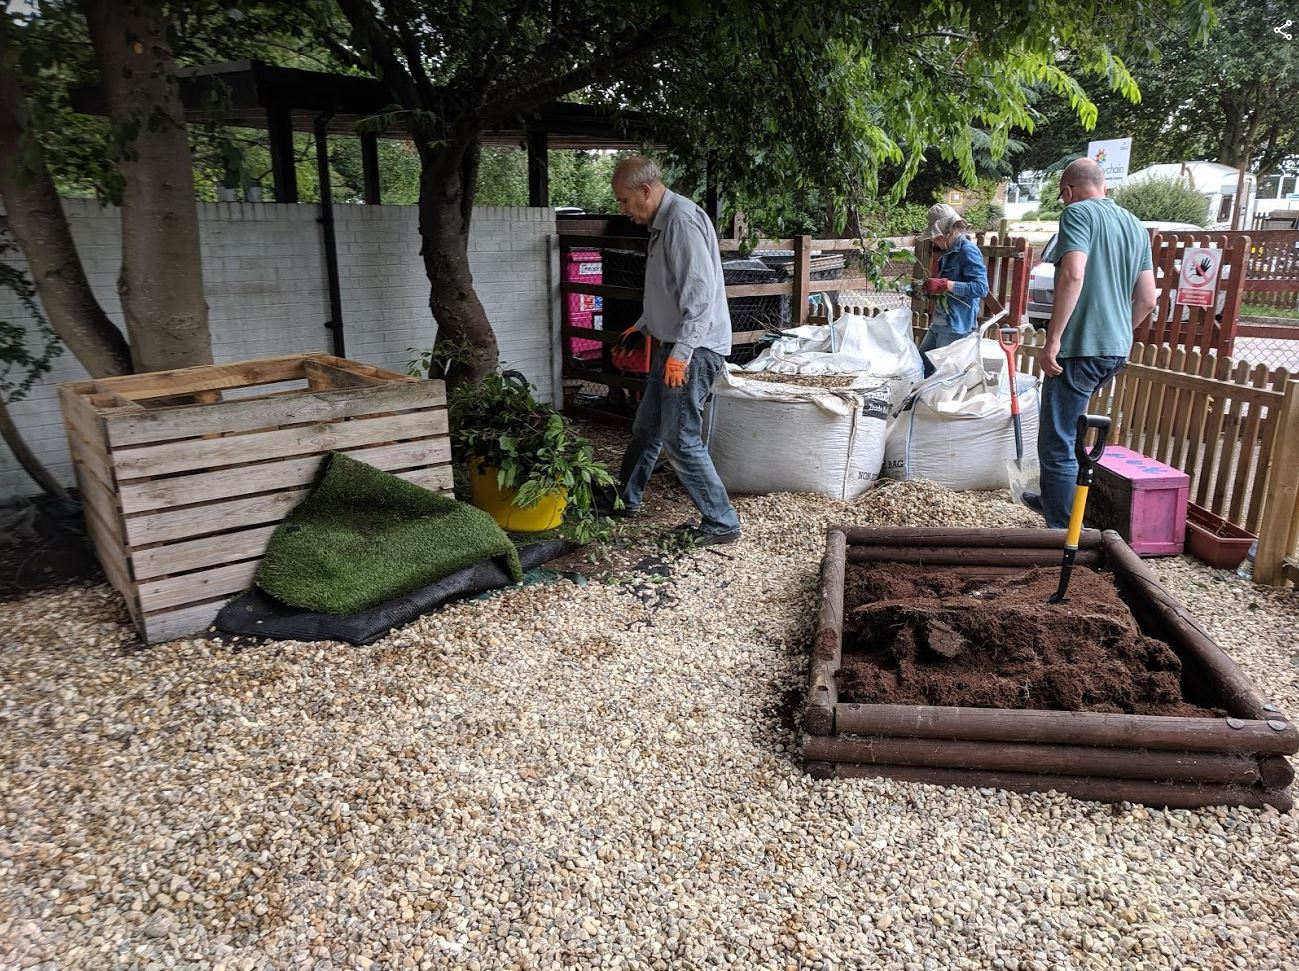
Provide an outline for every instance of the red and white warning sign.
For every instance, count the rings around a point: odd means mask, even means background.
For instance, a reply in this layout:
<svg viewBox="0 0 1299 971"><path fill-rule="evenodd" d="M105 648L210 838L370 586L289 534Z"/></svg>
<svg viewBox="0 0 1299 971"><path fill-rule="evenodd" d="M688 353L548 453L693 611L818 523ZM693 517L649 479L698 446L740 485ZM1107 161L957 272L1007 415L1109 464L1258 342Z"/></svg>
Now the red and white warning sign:
<svg viewBox="0 0 1299 971"><path fill-rule="evenodd" d="M1183 254L1179 276L1179 283L1175 304L1185 306L1214 307L1223 251L1217 249L1199 248L1187 248Z"/></svg>

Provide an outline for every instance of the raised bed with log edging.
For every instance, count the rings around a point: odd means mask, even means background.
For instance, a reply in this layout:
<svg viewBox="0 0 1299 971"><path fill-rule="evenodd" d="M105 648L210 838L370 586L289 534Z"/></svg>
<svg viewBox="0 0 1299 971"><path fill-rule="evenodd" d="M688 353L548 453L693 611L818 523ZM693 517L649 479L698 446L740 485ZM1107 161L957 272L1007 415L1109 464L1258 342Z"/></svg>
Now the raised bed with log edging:
<svg viewBox="0 0 1299 971"><path fill-rule="evenodd" d="M1076 564L1108 574L1143 634L1167 644L1181 661L1181 683L1197 704L1225 712L1225 717L1188 717L1056 710L841 703L839 678L844 658L845 578L849 563L916 564L965 577L997 578L1060 565L1063 529L875 529L838 527L830 529L820 580L820 599L805 715L804 766L816 778L882 777L948 786L994 787L1017 791L1058 791L1080 799L1185 808L1225 804L1291 810L1294 772L1286 756L1299 751L1299 732L1287 716L1269 702L1238 665L1206 634L1116 532L1084 531Z"/></svg>

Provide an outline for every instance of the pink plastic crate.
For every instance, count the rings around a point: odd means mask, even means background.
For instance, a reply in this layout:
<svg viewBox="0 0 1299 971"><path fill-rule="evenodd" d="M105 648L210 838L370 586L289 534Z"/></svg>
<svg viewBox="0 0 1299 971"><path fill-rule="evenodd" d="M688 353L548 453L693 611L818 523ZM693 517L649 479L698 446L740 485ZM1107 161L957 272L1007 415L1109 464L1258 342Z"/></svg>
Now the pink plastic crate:
<svg viewBox="0 0 1299 971"><path fill-rule="evenodd" d="M1087 523L1098 528L1116 530L1140 556L1180 554L1184 549L1189 476L1181 471L1122 446L1109 446L1098 464L1093 485L1088 496Z"/></svg>
<svg viewBox="0 0 1299 971"><path fill-rule="evenodd" d="M602 283L602 253L594 250L569 250L564 252L562 271L564 281L597 284ZM587 294L568 294L566 298L565 315L570 326L593 329L602 329L602 297ZM584 360L597 360L601 357L602 342L570 337L569 342L570 353L576 358Z"/></svg>

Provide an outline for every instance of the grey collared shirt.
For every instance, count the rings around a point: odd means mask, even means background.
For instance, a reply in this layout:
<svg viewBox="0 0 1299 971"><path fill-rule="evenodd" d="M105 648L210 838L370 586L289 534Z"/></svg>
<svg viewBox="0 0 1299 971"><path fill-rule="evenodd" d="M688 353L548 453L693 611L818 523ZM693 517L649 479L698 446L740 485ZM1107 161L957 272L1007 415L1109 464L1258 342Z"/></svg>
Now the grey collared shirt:
<svg viewBox="0 0 1299 971"><path fill-rule="evenodd" d="M703 347L725 356L732 351L731 322L726 297L718 241L714 228L704 211L688 199L666 190L650 228L642 313L636 327L662 342L675 344L670 356L689 361L694 349Z"/></svg>

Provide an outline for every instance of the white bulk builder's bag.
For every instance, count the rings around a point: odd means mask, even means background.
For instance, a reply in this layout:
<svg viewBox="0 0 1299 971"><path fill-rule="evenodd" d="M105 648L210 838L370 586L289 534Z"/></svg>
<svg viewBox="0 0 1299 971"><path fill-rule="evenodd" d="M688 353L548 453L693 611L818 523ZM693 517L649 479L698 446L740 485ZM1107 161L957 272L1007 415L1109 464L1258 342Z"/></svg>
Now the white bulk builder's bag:
<svg viewBox="0 0 1299 971"><path fill-rule="evenodd" d="M897 406L922 375L922 362L912 335L910 309L888 311L871 318L853 314L844 314L831 325L803 325L783 332L783 336L744 367L744 371L807 375L857 373L870 376L873 384L884 384L890 393L890 407Z"/></svg>
<svg viewBox="0 0 1299 971"><path fill-rule="evenodd" d="M1013 423L1004 375L990 374L983 369L976 338L968 338L944 349L952 352L933 375L916 386L889 420L883 474L896 480L926 479L957 491L1011 488L1006 463L1016 457ZM1017 379L1025 457L1035 457L1039 419L1039 395L1037 378L1019 373Z"/></svg>
<svg viewBox="0 0 1299 971"><path fill-rule="evenodd" d="M730 493L811 492L838 498L852 498L870 489L879 476L883 460L889 389L877 379L868 386L828 389L746 379L743 372L732 367L718 377L708 411L708 447L719 476Z"/></svg>

